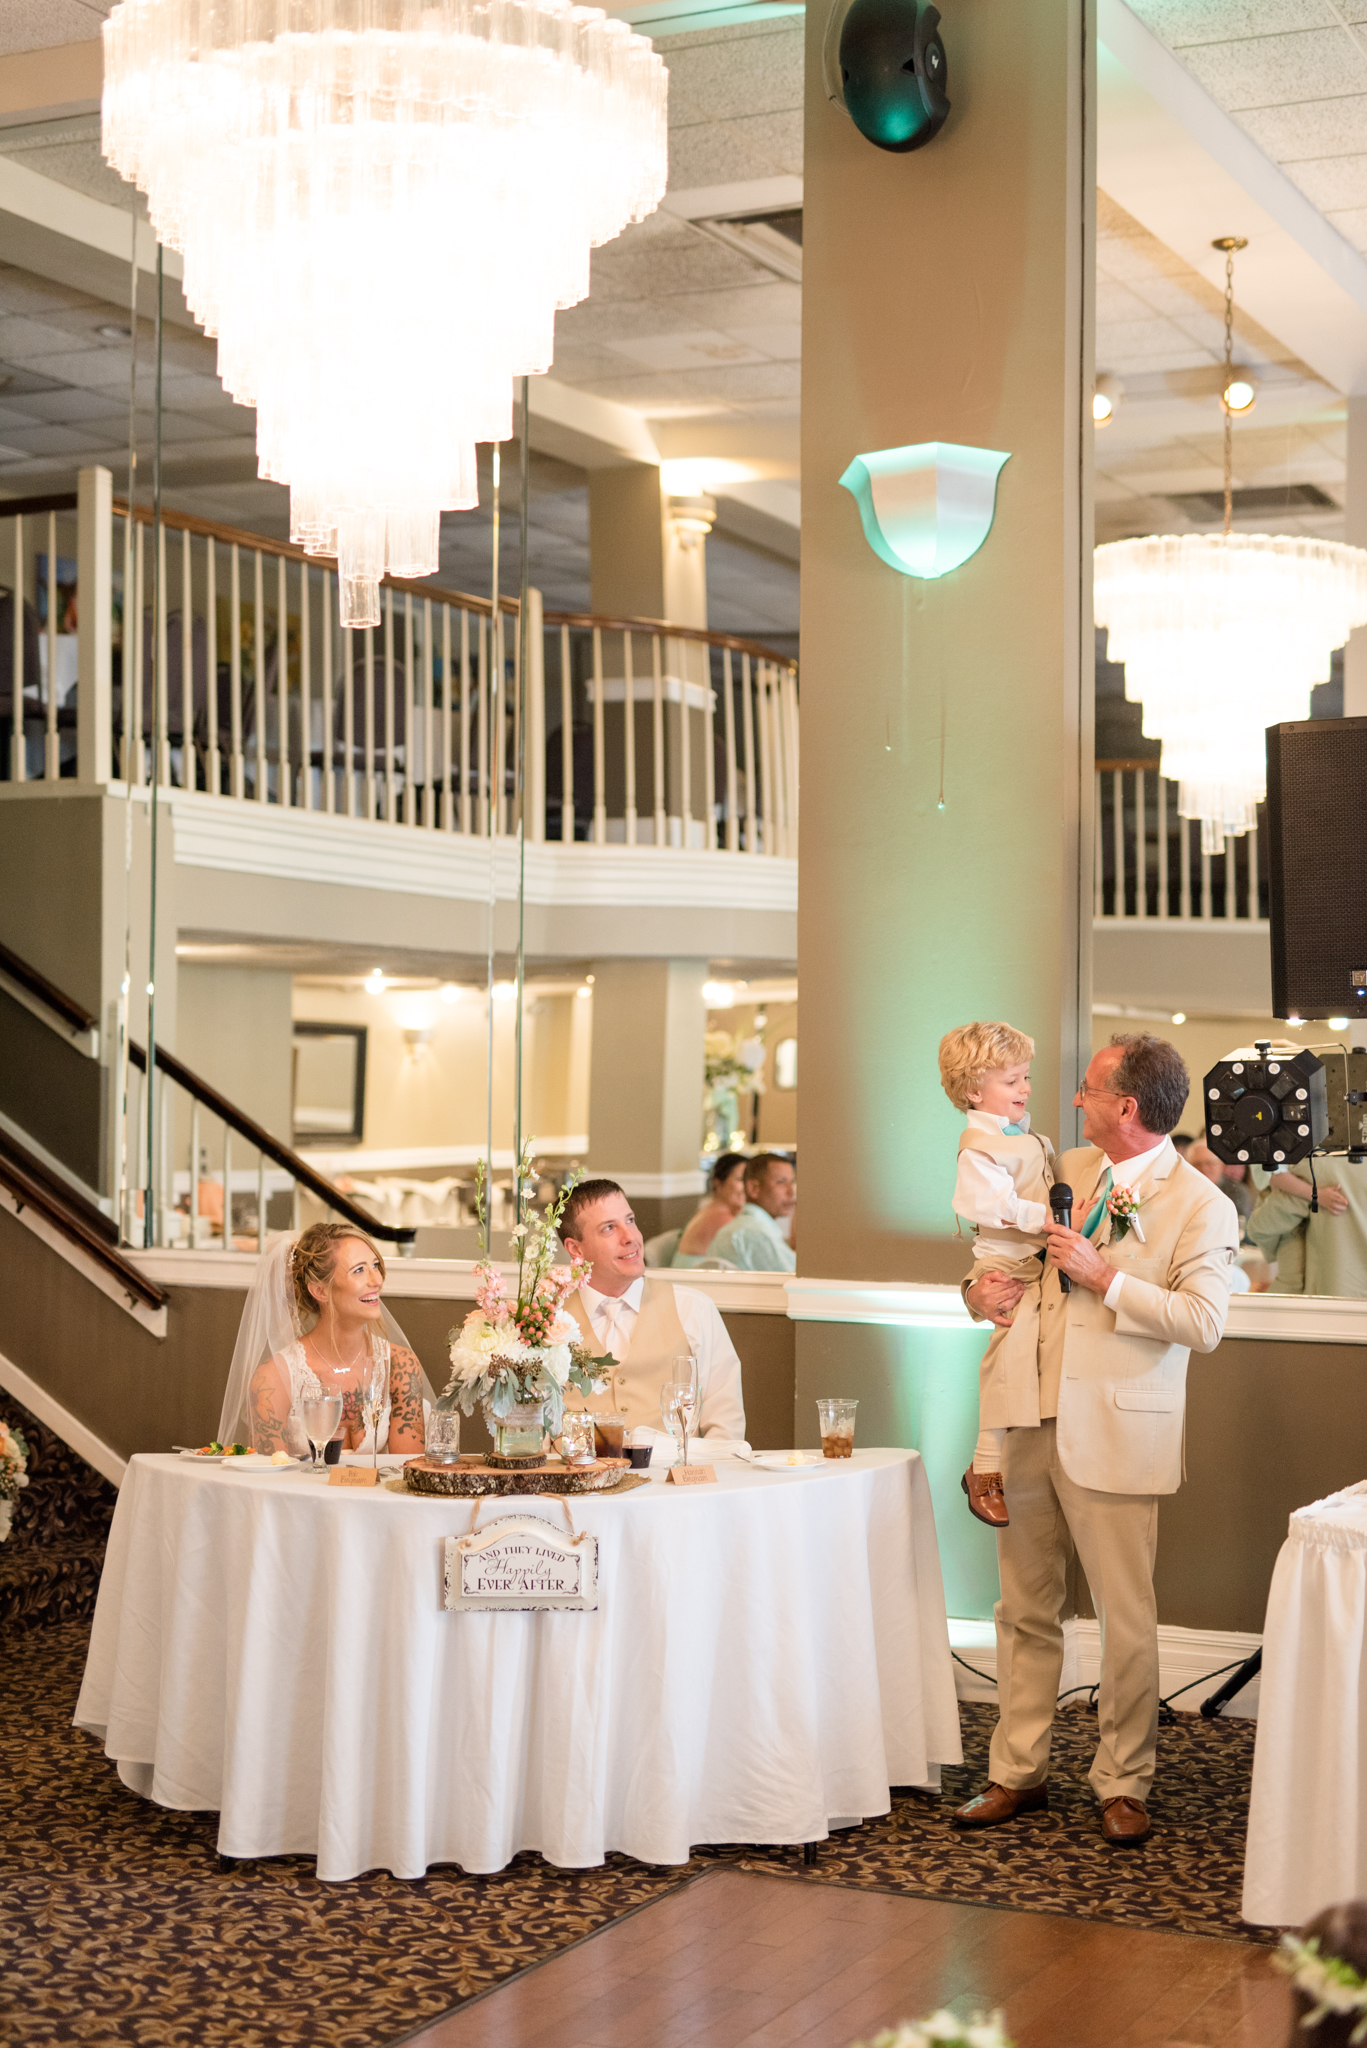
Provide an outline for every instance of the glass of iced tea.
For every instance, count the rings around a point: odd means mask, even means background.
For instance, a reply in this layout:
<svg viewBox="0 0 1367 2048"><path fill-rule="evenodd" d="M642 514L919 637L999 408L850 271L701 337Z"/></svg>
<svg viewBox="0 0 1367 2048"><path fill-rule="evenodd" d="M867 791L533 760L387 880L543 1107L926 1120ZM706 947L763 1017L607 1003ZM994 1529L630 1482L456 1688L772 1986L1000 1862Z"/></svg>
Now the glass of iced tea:
<svg viewBox="0 0 1367 2048"><path fill-rule="evenodd" d="M829 1459L851 1458L853 1449L857 1399L826 1398L816 1400L823 1456Z"/></svg>

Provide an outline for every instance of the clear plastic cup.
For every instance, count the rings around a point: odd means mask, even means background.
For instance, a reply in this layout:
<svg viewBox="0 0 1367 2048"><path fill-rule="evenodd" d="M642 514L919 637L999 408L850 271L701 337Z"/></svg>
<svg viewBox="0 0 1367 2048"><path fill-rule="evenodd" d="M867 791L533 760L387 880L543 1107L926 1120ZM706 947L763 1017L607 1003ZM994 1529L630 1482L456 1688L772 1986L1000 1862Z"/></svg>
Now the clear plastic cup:
<svg viewBox="0 0 1367 2048"><path fill-rule="evenodd" d="M819 1424L823 1456L829 1459L851 1458L854 1446L855 1414L858 1404L858 1399L826 1398L817 1400Z"/></svg>

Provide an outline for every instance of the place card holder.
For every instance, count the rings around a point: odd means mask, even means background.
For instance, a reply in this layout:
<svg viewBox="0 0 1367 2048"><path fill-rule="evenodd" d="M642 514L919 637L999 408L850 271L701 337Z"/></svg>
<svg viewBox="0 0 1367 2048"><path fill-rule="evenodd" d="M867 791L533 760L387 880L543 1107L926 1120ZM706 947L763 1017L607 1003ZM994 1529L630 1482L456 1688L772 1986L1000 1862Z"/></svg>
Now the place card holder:
<svg viewBox="0 0 1367 2048"><path fill-rule="evenodd" d="M372 1488L378 1484L380 1474L373 1468L337 1465L329 1469L328 1486Z"/></svg>
<svg viewBox="0 0 1367 2048"><path fill-rule="evenodd" d="M677 1465L670 1468L666 1476L667 1482L685 1486L718 1482L715 1467L709 1464L701 1465Z"/></svg>

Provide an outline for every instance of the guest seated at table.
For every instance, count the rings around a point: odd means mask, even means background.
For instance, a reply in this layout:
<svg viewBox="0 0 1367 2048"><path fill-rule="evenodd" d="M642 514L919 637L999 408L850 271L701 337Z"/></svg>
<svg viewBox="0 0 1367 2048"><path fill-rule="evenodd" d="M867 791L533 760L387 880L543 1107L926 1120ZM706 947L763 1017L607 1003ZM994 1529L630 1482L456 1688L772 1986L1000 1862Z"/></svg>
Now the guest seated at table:
<svg viewBox="0 0 1367 2048"><path fill-rule="evenodd" d="M334 1393L342 1398L340 1436L343 1448L421 1455L424 1447L424 1405L435 1398L414 1351L381 1301L386 1265L376 1246L348 1223L318 1223L293 1240L281 1238L262 1255L245 1304L224 1401L218 1437L224 1442L248 1442L258 1452L306 1454L308 1446L300 1410L304 1402ZM381 1391L379 1420L372 1434L362 1414L363 1393L377 1378Z"/></svg>
<svg viewBox="0 0 1367 2048"><path fill-rule="evenodd" d="M696 1266L703 1257L708 1256L717 1233L740 1214L745 1205L745 1159L743 1155L726 1151L713 1164L707 1200L685 1227L670 1264L675 1267Z"/></svg>
<svg viewBox="0 0 1367 2048"><path fill-rule="evenodd" d="M703 1292L667 1281L645 1279L643 1239L627 1199L617 1183L601 1178L582 1181L570 1192L560 1224L560 1235L571 1257L590 1261L592 1273L565 1305L578 1322L591 1353L617 1360L606 1389L588 1403L594 1414L631 1426L661 1427L660 1392L677 1359L690 1355L697 1360L699 1396L694 1426L698 1434L740 1440L746 1436L740 1362L717 1308Z"/></svg>
<svg viewBox="0 0 1367 2048"><path fill-rule="evenodd" d="M711 1255L746 1270L795 1272L796 1265L793 1234L785 1237L778 1224L793 1217L796 1201L796 1174L792 1162L780 1154L762 1153L747 1161L744 1172L745 1204L738 1216L719 1230L710 1245Z"/></svg>

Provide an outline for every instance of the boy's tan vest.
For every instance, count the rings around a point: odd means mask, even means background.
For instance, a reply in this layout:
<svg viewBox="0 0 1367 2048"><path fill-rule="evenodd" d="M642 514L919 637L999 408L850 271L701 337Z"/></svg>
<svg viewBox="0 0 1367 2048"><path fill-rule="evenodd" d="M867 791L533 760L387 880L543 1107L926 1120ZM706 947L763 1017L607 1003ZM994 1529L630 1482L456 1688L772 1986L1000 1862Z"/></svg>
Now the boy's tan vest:
<svg viewBox="0 0 1367 2048"><path fill-rule="evenodd" d="M961 1134L958 1149L982 1153L1009 1172L1018 1197L1048 1206L1050 1189L1054 1179L1054 1156L1048 1139L1032 1131L1011 1137L999 1131L990 1133L970 1125ZM1014 1227L1002 1225L992 1227L991 1237L1020 1243L1027 1254L1031 1248L1028 1234Z"/></svg>

